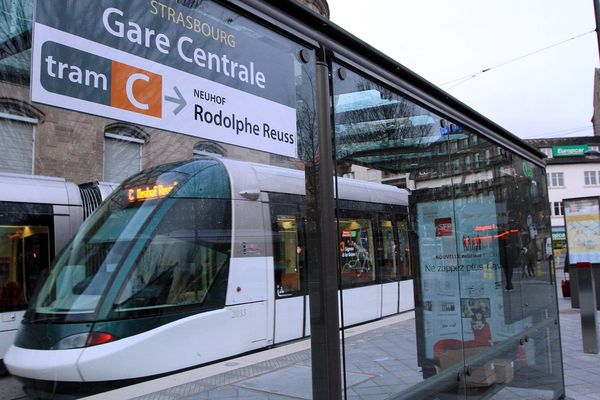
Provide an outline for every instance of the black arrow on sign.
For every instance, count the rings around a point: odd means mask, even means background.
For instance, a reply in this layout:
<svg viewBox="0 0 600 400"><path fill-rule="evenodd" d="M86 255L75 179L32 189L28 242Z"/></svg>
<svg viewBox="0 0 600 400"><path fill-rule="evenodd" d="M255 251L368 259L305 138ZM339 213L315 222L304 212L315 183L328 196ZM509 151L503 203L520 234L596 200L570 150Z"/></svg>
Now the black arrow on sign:
<svg viewBox="0 0 600 400"><path fill-rule="evenodd" d="M179 90L175 85L173 88L177 96L178 97L166 96L165 95L165 100L171 102L178 104L178 105L173 111L174 115L177 115L187 104L187 103Z"/></svg>

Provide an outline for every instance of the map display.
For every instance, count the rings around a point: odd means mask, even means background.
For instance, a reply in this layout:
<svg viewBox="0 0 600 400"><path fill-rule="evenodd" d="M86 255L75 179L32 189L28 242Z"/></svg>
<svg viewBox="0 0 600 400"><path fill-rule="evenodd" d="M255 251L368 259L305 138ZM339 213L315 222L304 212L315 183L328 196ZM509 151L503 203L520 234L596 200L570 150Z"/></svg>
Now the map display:
<svg viewBox="0 0 600 400"><path fill-rule="evenodd" d="M569 257L569 263L574 264L582 262L600 263L600 207L598 198L584 198L580 199L572 199L564 201L565 216L565 224Z"/></svg>

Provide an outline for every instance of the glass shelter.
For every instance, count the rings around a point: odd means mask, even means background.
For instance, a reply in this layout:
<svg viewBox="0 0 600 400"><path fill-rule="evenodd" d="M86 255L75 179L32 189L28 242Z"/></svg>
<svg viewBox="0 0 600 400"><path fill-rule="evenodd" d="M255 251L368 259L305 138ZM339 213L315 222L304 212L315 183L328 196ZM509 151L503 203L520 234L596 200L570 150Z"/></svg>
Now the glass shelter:
<svg viewBox="0 0 600 400"><path fill-rule="evenodd" d="M240 371L231 386L195 385L208 397L230 394L260 398L519 399L560 399L564 389L555 277L551 257L551 232L543 155L502 128L380 52L296 2L245 0L154 0L146 2L99 0L21 1L0 2L0 180L8 186L0 198L0 313L9 312L0 325L0 358L29 395L46 398L58 395L80 397L147 381L275 347L284 351L292 344L305 347ZM10 192L10 180L34 175L59 176L71 190L67 200L50 200L39 184L25 207ZM85 206L88 185L109 180L117 187L90 216ZM47 208L39 222L33 213L16 221L16 213ZM27 162L14 171L14 154L24 154ZM68 225L70 241L61 233Z"/></svg>

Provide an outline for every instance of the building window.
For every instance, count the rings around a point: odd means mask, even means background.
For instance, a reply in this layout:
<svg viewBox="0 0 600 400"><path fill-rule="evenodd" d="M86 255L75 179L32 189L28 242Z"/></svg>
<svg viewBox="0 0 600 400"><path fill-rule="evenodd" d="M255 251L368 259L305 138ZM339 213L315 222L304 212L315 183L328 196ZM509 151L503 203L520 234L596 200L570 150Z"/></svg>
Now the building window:
<svg viewBox="0 0 600 400"><path fill-rule="evenodd" d="M218 156L225 157L227 152L225 148L221 145L215 142L207 140L202 140L194 145L193 152L193 156L204 156L208 155L213 156L217 155Z"/></svg>
<svg viewBox="0 0 600 400"><path fill-rule="evenodd" d="M459 172L460 170L460 161L457 159L453 159L451 163L452 167L452 172Z"/></svg>
<svg viewBox="0 0 600 400"><path fill-rule="evenodd" d="M550 203L551 205L552 216L563 216L564 214L564 206L561 200L557 202L552 202Z"/></svg>
<svg viewBox="0 0 600 400"><path fill-rule="evenodd" d="M12 173L30 174L34 174L34 155L35 133L36 127L42 118L42 114L31 106L11 99L7 99L0 103L0 142L2 145L2 152L0 152L0 171Z"/></svg>
<svg viewBox="0 0 600 400"><path fill-rule="evenodd" d="M561 172L553 172L549 174L549 187L563 187L564 185L564 174Z"/></svg>
<svg viewBox="0 0 600 400"><path fill-rule="evenodd" d="M147 136L140 128L128 124L117 123L109 126L105 129L104 166L104 181L119 182L140 171L142 166L141 159L142 145L146 142Z"/></svg>
<svg viewBox="0 0 600 400"><path fill-rule="evenodd" d="M539 150L547 156L547 158L552 158L553 156L553 152L552 148L542 148Z"/></svg>
<svg viewBox="0 0 600 400"><path fill-rule="evenodd" d="M475 168L479 168L480 166L480 154L478 153L476 153L472 156L474 156L474 160Z"/></svg>
<svg viewBox="0 0 600 400"><path fill-rule="evenodd" d="M584 175L585 185L587 186L596 185L598 184L597 175L596 171L584 171Z"/></svg>
<svg viewBox="0 0 600 400"><path fill-rule="evenodd" d="M469 170L471 166L471 157L469 156L465 156L464 159L464 165L466 170Z"/></svg>

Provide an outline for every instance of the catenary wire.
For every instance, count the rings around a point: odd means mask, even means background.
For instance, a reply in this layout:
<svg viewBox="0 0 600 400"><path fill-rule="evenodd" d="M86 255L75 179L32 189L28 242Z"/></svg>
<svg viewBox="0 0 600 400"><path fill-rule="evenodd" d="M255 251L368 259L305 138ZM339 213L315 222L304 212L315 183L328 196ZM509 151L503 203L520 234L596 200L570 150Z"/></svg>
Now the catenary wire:
<svg viewBox="0 0 600 400"><path fill-rule="evenodd" d="M594 30L588 31L559 42L553 44L536 50L520 56L481 70L446 82L439 84L442 86L454 83L456 83L444 90L449 90L453 88L466 82L467 81L493 69L506 65L510 63L518 61L522 59L563 44L570 41L583 37L594 32L595 32L595 28Z"/></svg>

